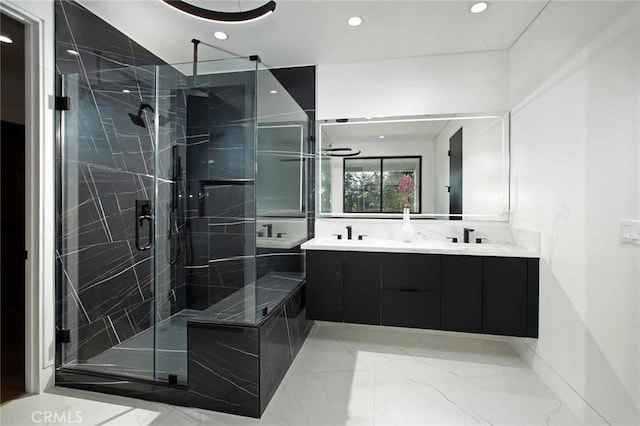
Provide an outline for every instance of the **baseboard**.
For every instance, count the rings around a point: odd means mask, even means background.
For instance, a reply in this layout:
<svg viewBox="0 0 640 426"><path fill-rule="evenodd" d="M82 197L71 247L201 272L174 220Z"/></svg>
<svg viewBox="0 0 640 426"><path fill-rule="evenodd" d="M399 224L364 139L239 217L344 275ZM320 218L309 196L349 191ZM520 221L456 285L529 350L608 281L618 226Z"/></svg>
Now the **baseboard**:
<svg viewBox="0 0 640 426"><path fill-rule="evenodd" d="M611 424L598 412L567 382L543 359L527 341L535 341L535 339L518 338L509 340L510 344L515 351L522 359L527 366L559 397L563 404L569 408L584 425L609 425Z"/></svg>

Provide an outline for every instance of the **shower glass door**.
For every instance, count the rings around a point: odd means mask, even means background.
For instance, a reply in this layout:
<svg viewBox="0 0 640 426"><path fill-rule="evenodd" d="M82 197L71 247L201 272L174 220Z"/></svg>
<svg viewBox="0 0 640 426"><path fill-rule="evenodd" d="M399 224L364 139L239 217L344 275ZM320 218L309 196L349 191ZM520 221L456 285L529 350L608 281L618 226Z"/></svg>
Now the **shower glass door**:
<svg viewBox="0 0 640 426"><path fill-rule="evenodd" d="M199 63L195 79L193 64L133 67L62 76L62 94L69 98L69 109L60 114L58 162L60 180L58 196L57 283L58 364L61 368L147 379L186 386L188 361L187 326L188 321L256 322L256 190L255 186L257 122L256 78L257 62L245 57Z"/></svg>
<svg viewBox="0 0 640 426"><path fill-rule="evenodd" d="M137 67L63 76L63 94L70 99L69 110L61 113L60 132L61 144L57 160L60 172L57 255L58 287L58 340L61 366L93 371L153 379L155 370L154 345L154 326L157 319L154 256L155 227L153 210L156 203L156 152L155 143L158 121L154 112L156 101L155 67Z"/></svg>

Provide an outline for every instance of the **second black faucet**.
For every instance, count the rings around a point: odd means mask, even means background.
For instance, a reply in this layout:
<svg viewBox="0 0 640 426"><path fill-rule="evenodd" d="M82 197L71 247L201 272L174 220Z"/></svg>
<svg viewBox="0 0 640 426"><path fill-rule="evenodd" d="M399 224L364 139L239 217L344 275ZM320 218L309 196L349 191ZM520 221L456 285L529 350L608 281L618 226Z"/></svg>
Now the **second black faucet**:
<svg viewBox="0 0 640 426"><path fill-rule="evenodd" d="M464 233L463 238L463 242L465 243L469 243L470 241L470 232L474 232L474 229L468 228L464 228L463 231Z"/></svg>

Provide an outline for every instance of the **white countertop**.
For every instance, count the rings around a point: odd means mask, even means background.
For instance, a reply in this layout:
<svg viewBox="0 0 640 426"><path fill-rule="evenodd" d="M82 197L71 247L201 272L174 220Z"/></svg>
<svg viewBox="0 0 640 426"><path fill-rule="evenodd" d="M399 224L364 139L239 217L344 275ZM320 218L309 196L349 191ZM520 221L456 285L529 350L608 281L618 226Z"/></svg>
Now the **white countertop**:
<svg viewBox="0 0 640 426"><path fill-rule="evenodd" d="M311 239L300 246L303 250L311 250L352 251L377 252L404 253L437 254L470 255L481 256L540 258L539 254L536 250L505 243L485 243L481 244L471 243L453 243L434 240L419 239L408 243L402 241L381 239L345 240L339 240L334 237L330 238L320 238Z"/></svg>
<svg viewBox="0 0 640 426"><path fill-rule="evenodd" d="M288 249L296 247L306 240L306 236L292 235L286 235L280 238L274 237L256 237L256 247L261 248Z"/></svg>

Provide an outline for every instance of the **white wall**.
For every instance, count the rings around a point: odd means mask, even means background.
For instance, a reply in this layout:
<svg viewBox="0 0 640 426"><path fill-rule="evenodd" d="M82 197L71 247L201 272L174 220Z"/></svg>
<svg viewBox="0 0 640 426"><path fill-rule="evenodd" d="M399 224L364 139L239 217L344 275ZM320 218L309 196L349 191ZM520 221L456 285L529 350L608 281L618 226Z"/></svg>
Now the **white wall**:
<svg viewBox="0 0 640 426"><path fill-rule="evenodd" d="M586 422L640 425L640 293L640 246L620 244L620 220L640 218L640 4L609 2L551 2L509 53L513 176L512 180L513 224L522 228L541 231L540 335L538 340L525 340L533 367Z"/></svg>
<svg viewBox="0 0 640 426"><path fill-rule="evenodd" d="M388 136L383 142L378 141L370 142L349 142L349 147L356 151L361 151L361 157L402 156L422 156L421 180L418 188L421 192L423 213L432 213L434 208L434 195L433 191L434 171L434 141L430 140L412 141L395 141ZM331 158L330 162L331 184L331 213L338 214L343 213L344 201L343 158Z"/></svg>
<svg viewBox="0 0 640 426"><path fill-rule="evenodd" d="M448 154L450 137L462 127L463 131L463 214L472 215L503 216L507 210L508 202L508 176L506 164L507 160L503 145L503 119L472 119L470 120L451 120L440 133L435 142L435 179L434 184L435 212L441 214L449 214L449 194L446 188L449 183L449 159Z"/></svg>
<svg viewBox="0 0 640 426"><path fill-rule="evenodd" d="M507 66L508 56L506 50L457 54L439 55L359 63L323 65L317 66L317 119L352 118L372 116L386 116L504 111L508 109L508 70Z"/></svg>
<svg viewBox="0 0 640 426"><path fill-rule="evenodd" d="M52 0L16 1L2 1L4 7L21 15L34 31L29 32L27 43L35 39L35 50L29 55L34 71L29 74L30 82L27 86L28 96L33 95L37 101L27 110L27 168L26 191L33 196L27 199L27 214L32 214L27 223L26 245L31 257L27 262L27 289L26 293L27 313L26 345L27 351L27 392L37 393L53 385L53 367L55 352L54 336L55 324L54 307L55 213L55 144L54 113L51 107L51 99L55 92L54 31L54 5ZM38 173L38 179L31 179L30 173Z"/></svg>

